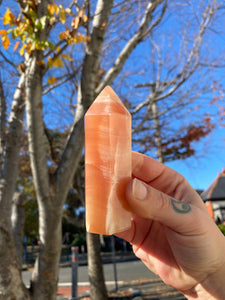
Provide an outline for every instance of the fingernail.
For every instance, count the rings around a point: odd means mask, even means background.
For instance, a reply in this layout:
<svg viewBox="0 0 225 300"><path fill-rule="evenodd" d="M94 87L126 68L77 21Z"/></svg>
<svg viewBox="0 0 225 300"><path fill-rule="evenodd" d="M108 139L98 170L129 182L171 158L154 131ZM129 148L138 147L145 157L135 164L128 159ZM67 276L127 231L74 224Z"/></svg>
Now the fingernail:
<svg viewBox="0 0 225 300"><path fill-rule="evenodd" d="M137 198L139 200L144 200L146 198L147 194L147 189L145 184L141 181L135 178L133 181L132 187L132 191L133 197Z"/></svg>

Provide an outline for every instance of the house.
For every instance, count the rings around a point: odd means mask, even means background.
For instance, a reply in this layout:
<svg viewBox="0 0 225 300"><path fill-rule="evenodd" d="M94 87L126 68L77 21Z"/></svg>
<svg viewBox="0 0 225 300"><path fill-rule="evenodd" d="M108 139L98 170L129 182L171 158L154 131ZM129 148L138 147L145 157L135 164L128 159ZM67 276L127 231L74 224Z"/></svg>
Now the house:
<svg viewBox="0 0 225 300"><path fill-rule="evenodd" d="M225 222L225 168L223 168L222 172L218 174L216 178L212 183L206 190L201 193L201 196L206 206L209 213L216 223L221 223Z"/></svg>

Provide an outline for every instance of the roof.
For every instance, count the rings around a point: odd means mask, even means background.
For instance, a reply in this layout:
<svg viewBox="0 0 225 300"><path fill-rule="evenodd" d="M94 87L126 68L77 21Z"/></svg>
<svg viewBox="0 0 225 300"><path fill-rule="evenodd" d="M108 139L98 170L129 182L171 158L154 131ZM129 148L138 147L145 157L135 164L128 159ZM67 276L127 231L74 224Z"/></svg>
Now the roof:
<svg viewBox="0 0 225 300"><path fill-rule="evenodd" d="M207 201L220 201L225 200L225 168L223 168L222 172L218 174L218 175L211 185L204 191L202 192L201 196L204 202Z"/></svg>

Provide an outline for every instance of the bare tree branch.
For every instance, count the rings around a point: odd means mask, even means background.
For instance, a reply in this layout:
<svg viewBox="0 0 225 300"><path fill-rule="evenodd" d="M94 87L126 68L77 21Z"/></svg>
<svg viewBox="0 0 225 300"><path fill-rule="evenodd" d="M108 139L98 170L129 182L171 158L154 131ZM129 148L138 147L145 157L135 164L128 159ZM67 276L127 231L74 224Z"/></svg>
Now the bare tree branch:
<svg viewBox="0 0 225 300"><path fill-rule="evenodd" d="M140 25L136 34L127 42L125 46L120 53L114 63L114 64L109 70L105 76L103 80L99 85L96 90L96 94L100 93L100 92L106 85L110 85L121 70L124 65L125 62L134 49L155 26L159 23L162 18L162 17L165 12L167 4L167 1L163 0L156 0L154 1L150 1L146 9L145 14ZM149 24L152 20L154 11L155 11L158 6L164 2L164 5L162 9L162 13L161 14L153 24L148 28Z"/></svg>
<svg viewBox="0 0 225 300"><path fill-rule="evenodd" d="M181 71L172 79L168 81L164 81L160 82L161 81L152 82L141 84L136 85L136 87L150 87L150 88L154 87L154 92L147 99L140 103L133 109L132 114L136 114L141 109L145 106L147 106L153 101L159 101L164 99L170 96L175 93L182 84L189 79L199 66L201 45L202 45L202 40L203 36L207 29L210 23L215 10L216 1L215 0L204 10L203 17L199 25L199 31L198 35L195 40L186 62Z"/></svg>
<svg viewBox="0 0 225 300"><path fill-rule="evenodd" d="M15 64L5 56L3 52L0 50L0 54L4 60L8 63L16 70L17 70L18 74L19 74L17 67L17 65Z"/></svg>
<svg viewBox="0 0 225 300"><path fill-rule="evenodd" d="M22 0L17 0L18 3L22 11L23 10L26 8L26 2Z"/></svg>
<svg viewBox="0 0 225 300"><path fill-rule="evenodd" d="M43 90L42 95L45 95L54 89L65 83L73 78L74 78L75 74L79 71L77 70L73 71L75 72L65 74L65 75L55 78L57 79L57 82L53 84L52 83L49 87L49 84L46 88L44 87L46 86L42 87L46 89Z"/></svg>

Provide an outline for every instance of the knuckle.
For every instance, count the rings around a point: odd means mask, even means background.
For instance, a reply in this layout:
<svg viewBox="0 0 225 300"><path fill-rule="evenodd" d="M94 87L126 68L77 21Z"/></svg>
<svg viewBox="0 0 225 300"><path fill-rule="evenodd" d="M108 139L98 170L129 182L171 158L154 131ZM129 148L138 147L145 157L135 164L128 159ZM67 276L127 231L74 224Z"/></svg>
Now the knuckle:
<svg viewBox="0 0 225 300"><path fill-rule="evenodd" d="M160 193L158 197L158 200L156 202L156 210L160 211L161 210L170 209L171 207L171 202L169 200L168 196L161 192Z"/></svg>

